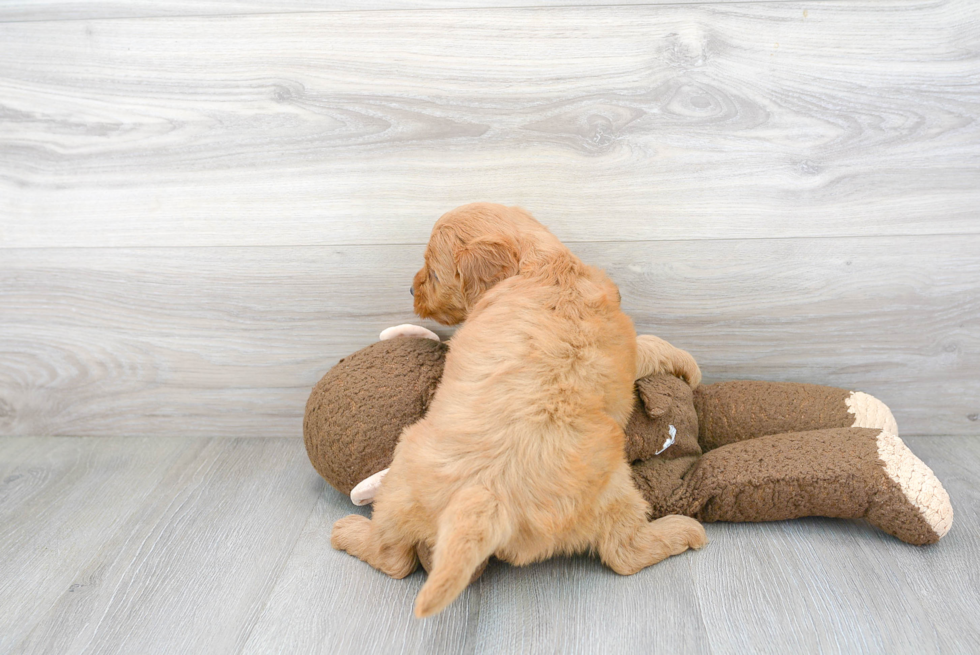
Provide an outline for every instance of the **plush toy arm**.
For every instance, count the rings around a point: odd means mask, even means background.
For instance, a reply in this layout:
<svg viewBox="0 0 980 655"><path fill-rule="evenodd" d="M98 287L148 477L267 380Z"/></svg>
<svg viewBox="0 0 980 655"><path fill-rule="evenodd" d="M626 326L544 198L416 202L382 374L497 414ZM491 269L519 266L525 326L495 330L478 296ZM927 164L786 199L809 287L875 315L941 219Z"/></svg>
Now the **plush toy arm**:
<svg viewBox="0 0 980 655"><path fill-rule="evenodd" d="M382 331L378 338L383 341L391 339L399 336L429 338L436 341L440 341L440 337L435 333L421 326L410 324L404 324L396 326L390 327Z"/></svg>
<svg viewBox="0 0 980 655"><path fill-rule="evenodd" d="M374 474L358 483L352 490L350 494L351 501L357 506L361 506L372 503L380 488L383 480L390 469L386 468Z"/></svg>
<svg viewBox="0 0 980 655"><path fill-rule="evenodd" d="M868 428L838 428L766 436L727 445L705 454L684 477L683 486L672 496L676 506L668 509L706 521L770 521L812 516L847 518L864 518L880 529L908 543L922 545L936 542L949 531L952 521L952 510L948 495L930 468L910 451L898 437L883 430Z"/></svg>
<svg viewBox="0 0 980 655"><path fill-rule="evenodd" d="M694 391L694 400L699 422L699 442L705 451L728 444L767 435L830 428L861 427L881 429L898 436L897 424L887 405L868 394L830 387L808 384L755 381L732 381L702 386Z"/></svg>
<svg viewBox="0 0 980 655"><path fill-rule="evenodd" d="M661 374L670 374L684 379L692 388L697 387L701 379L701 373L695 360L690 354L653 335L637 335L637 360L636 379L641 379L650 375Z"/></svg>

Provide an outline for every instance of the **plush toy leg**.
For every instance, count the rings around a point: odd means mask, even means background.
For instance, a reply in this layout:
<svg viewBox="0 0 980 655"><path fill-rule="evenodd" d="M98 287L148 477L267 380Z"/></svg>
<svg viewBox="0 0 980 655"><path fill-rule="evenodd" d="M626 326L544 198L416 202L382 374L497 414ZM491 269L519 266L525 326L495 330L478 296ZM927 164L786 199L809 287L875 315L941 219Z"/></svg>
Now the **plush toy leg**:
<svg viewBox="0 0 980 655"><path fill-rule="evenodd" d="M694 399L699 421L699 442L705 451L731 443L766 435L831 428L855 427L878 428L898 436L897 425L888 407L877 399L867 394L837 388L807 384L754 381L733 381L703 386L695 390Z"/></svg>
<svg viewBox="0 0 980 655"><path fill-rule="evenodd" d="M648 505L630 480L628 466L624 463L623 468L616 473L608 491L613 497L604 506L602 516L602 531L595 546L603 562L619 574L630 575L671 556L679 554L690 548L699 549L707 543L705 531L699 522L688 517L673 515L664 517L652 522L648 521Z"/></svg>
<svg viewBox="0 0 980 655"><path fill-rule="evenodd" d="M899 438L883 430L867 428L839 428L767 436L727 445L705 454L684 478L683 490L676 497L680 507L671 508L707 521L767 521L813 516L864 518L882 530L906 542L918 545L934 543L947 534L952 522L952 509L946 492L931 470L909 450Z"/></svg>

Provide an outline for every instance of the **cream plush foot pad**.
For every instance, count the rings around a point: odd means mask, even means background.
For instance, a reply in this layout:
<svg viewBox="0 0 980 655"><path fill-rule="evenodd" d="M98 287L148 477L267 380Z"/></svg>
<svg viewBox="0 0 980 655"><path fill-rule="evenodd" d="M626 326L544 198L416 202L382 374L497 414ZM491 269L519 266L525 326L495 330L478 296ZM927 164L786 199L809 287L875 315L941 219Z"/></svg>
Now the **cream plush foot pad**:
<svg viewBox="0 0 980 655"><path fill-rule="evenodd" d="M387 328L380 333L379 337L382 341L391 339L399 336L429 338L436 341L440 341L440 337L435 333L421 326L409 324L404 324Z"/></svg>
<svg viewBox="0 0 980 655"><path fill-rule="evenodd" d="M851 427L872 428L881 429L893 435L899 435L896 421L887 405L871 395L861 392L853 392L845 401L848 412L856 417Z"/></svg>
<svg viewBox="0 0 980 655"><path fill-rule="evenodd" d="M901 489L908 502L915 507L937 536L937 540L947 534L952 524L953 512L948 494L930 468L909 450L900 438L886 431L882 431L877 438L878 456L885 466L885 472Z"/></svg>
<svg viewBox="0 0 980 655"><path fill-rule="evenodd" d="M845 401L849 413L855 416L853 427L882 429L877 439L878 456L885 466L885 474L898 485L908 502L919 511L923 519L935 533L938 540L947 534L952 524L953 513L948 494L931 469L910 450L898 436L897 422L887 405L871 395L861 392L853 392Z"/></svg>
<svg viewBox="0 0 980 655"><path fill-rule="evenodd" d="M389 469L386 468L376 473L357 484L352 490L350 496L351 500L355 505L360 506L372 503Z"/></svg>

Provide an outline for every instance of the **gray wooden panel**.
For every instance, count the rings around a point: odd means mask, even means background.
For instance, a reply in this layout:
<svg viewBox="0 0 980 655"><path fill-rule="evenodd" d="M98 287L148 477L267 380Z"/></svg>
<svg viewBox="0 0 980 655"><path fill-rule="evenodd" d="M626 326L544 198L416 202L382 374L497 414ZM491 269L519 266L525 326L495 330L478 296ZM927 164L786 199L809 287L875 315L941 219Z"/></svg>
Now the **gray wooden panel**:
<svg viewBox="0 0 980 655"><path fill-rule="evenodd" d="M909 584L891 570L882 571L862 552L861 543L869 540L874 548L891 539L862 523L847 524L834 519L809 519L767 524L716 524L710 530L712 554L695 562L698 594L713 653L733 655L748 652L779 653L886 653L905 652L909 644L917 644L916 652L940 652L935 632L922 629L930 624L928 612ZM775 643L768 643L774 633L779 636ZM900 544L907 552L914 547Z"/></svg>
<svg viewBox="0 0 980 655"><path fill-rule="evenodd" d="M370 514L367 508L354 508L346 497L327 487L245 648L244 653L292 652L336 654L386 652L423 653L609 653L642 652L652 644L685 652L704 652L708 642L697 608L690 558L678 557L627 579L616 575L590 557L560 558L521 569L493 561L482 577L442 614L432 620L416 621L412 615L414 599L425 579L421 570L403 581L392 580L347 555L326 549L333 521L349 513Z"/></svg>
<svg viewBox="0 0 980 655"><path fill-rule="evenodd" d="M806 382L866 391L884 400L893 410L903 435L958 434L980 435L980 286L980 241L975 237L917 237L911 238L685 242L654 249L645 244L620 244L592 260L604 266L621 286L624 310L633 317L638 332L658 334L689 350L698 359L708 383L731 379L752 379Z"/></svg>
<svg viewBox="0 0 980 655"><path fill-rule="evenodd" d="M980 85L980 4L969 0L930 2L883 0L872 3L765 3L454 11L356 12L0 24L0 83L4 120L0 133L0 247L423 243L436 216L456 205L478 199L526 205L569 241L956 233L980 231Z"/></svg>
<svg viewBox="0 0 980 655"><path fill-rule="evenodd" d="M6 484L14 480L8 480L8 475L21 475L13 472L26 458L38 455L38 442L31 436L13 437L4 436L0 449L0 481ZM0 497L0 513L10 502L11 496L6 489Z"/></svg>
<svg viewBox="0 0 980 655"><path fill-rule="evenodd" d="M140 438L111 441L104 439L4 439L0 440L0 610L0 652L7 653L40 621L42 616L60 596L85 594L85 581L76 578L76 573L95 555L106 535L116 533L148 499L168 469L184 451L197 448L194 442L179 438L165 440Z"/></svg>
<svg viewBox="0 0 980 655"><path fill-rule="evenodd" d="M980 573L977 569L980 498L977 475L980 465L980 438L955 438L906 438L909 447L934 469L952 498L955 519L950 533L935 546L916 548L892 538L862 521L811 519L760 524L711 524L712 556L695 559L698 596L713 653L783 652L962 653L980 650Z"/></svg>
<svg viewBox="0 0 980 655"><path fill-rule="evenodd" d="M483 655L501 653L546 652L580 655L638 653L701 653L710 651L708 628L701 613L693 572L696 558L707 551L685 553L628 577L619 576L591 557L557 558L519 569L500 562L484 574L476 653Z"/></svg>
<svg viewBox="0 0 980 655"><path fill-rule="evenodd" d="M190 652L419 653L565 652L572 653L670 652L698 653L791 652L974 652L980 648L980 573L975 565L980 541L980 439L969 437L909 438L909 446L937 472L951 495L956 514L952 530L938 545L919 548L901 543L862 522L814 519L761 524L708 524L710 545L628 577L617 576L589 557L561 558L519 569L497 562L444 613L432 620L418 621L410 613L423 573L396 582L328 546L332 521L350 512L368 513L322 482L306 461L301 440L73 439L0 439L0 465L16 460L25 477L2 482L0 499L19 498L1 507L6 512L0 526L0 637L4 653ZM13 490L32 484L31 494Z"/></svg>
<svg viewBox="0 0 980 655"><path fill-rule="evenodd" d="M355 559L323 550L333 521L350 512L367 513L327 488L245 649L248 654L275 651L337 653L396 651L410 653L470 652L573 653L672 652L694 653L879 652L971 652L977 648L980 595L974 573L963 568L976 554L978 496L975 491L980 461L980 438L910 439L910 446L943 475L958 511L953 530L939 545L920 549L901 543L860 521L812 519L764 524L711 524L706 527L712 542L703 551L674 558L631 577L619 577L588 557L559 558L519 569L496 561L448 612L430 624L414 622L409 611L423 579L419 573L401 582L388 580ZM947 478L942 469L956 465L966 478Z"/></svg>
<svg viewBox="0 0 980 655"><path fill-rule="evenodd" d="M476 644L476 627L484 620L480 610L482 583L472 584L449 609L432 619L420 621L413 616L414 599L424 581L424 572L418 571L404 580L394 580L346 554L332 549L328 544L333 523L347 514L356 513L370 516L370 507L354 507L348 498L328 487L308 466L301 479L314 481L322 488L317 504L242 652L247 654L284 653L322 653L332 655L393 652L426 654L473 652Z"/></svg>
<svg viewBox="0 0 980 655"><path fill-rule="evenodd" d="M155 491L117 532L101 535L102 546L84 566L65 566L61 573L75 583L38 615L39 622L14 652L29 653L239 653L314 505L319 487L303 480L309 467L301 439L256 440L201 441L194 454L170 471ZM105 506L113 508L113 498Z"/></svg>
<svg viewBox="0 0 980 655"><path fill-rule="evenodd" d="M911 558L901 543L885 539L880 543L870 540L861 541L861 556L867 557L868 564L861 573L905 580L909 589L909 595L919 601L928 615L924 623L918 625L918 630L938 643L942 653L980 653L980 568L976 564L980 559L980 439L936 439L914 438L907 440L911 449L933 469L949 493L954 511L954 524L948 536L934 547L917 552ZM967 590L964 594L953 591L961 588ZM904 645L894 651L904 650Z"/></svg>
<svg viewBox="0 0 980 655"><path fill-rule="evenodd" d="M0 434L299 436L305 400L314 382L342 357L375 341L383 327L414 321L408 287L423 254L420 246L366 246L342 248L104 249L11 250L0 265ZM576 244L575 249L585 260L607 269L622 290L625 311L634 317L638 332L657 334L692 351L709 381L744 378L798 381L862 389L891 405L904 434L977 434L980 393L980 236L911 238L770 240ZM446 338L452 330L436 327Z"/></svg>
<svg viewBox="0 0 980 655"><path fill-rule="evenodd" d="M434 9L463 9L561 6L571 4L578 6L679 4L703 3L704 0L575 0L476 0L281 0L205 0L201 1L179 0L156 1L151 0L0 0L0 22L11 21L72 20L110 18L134 18L180 16L201 16L247 14L264 14L298 12ZM745 0L712 0L713 3L740 2ZM752 0L756 2L784 2L788 0ZM810 5L827 0L810 0Z"/></svg>

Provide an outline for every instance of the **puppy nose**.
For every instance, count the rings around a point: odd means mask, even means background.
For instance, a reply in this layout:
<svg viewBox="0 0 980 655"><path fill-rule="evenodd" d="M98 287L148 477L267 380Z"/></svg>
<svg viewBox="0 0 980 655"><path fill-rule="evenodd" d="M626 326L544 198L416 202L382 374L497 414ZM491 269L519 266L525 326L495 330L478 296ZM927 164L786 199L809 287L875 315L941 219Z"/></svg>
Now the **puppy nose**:
<svg viewBox="0 0 980 655"><path fill-rule="evenodd" d="M414 298L414 286L410 286L410 293Z"/></svg>

